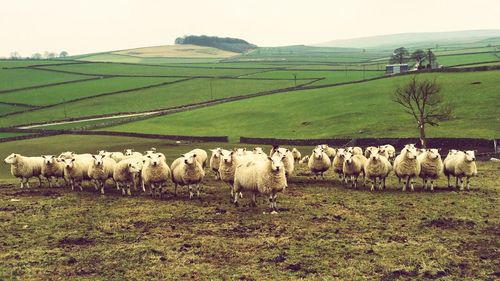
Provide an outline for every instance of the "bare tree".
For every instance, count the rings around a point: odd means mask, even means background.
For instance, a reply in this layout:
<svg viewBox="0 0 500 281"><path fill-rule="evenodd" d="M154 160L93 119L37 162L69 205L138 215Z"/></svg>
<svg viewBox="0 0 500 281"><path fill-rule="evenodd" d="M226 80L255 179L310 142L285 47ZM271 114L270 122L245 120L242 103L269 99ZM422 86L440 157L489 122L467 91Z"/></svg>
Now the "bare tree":
<svg viewBox="0 0 500 281"><path fill-rule="evenodd" d="M15 59L19 59L21 58L20 54L16 51L12 52L10 54L10 59L17 60Z"/></svg>
<svg viewBox="0 0 500 281"><path fill-rule="evenodd" d="M443 98L440 93L441 87L435 80L426 80L418 81L416 76L412 76L414 77L406 84L397 88L393 95L392 100L404 107L405 112L413 116L416 120L420 135L421 146L425 149L426 145L425 125L438 126L440 121L449 120L452 116L452 108L451 104L443 102Z"/></svg>
<svg viewBox="0 0 500 281"><path fill-rule="evenodd" d="M59 57L63 58L68 56L68 52L64 51L61 51L59 55Z"/></svg>

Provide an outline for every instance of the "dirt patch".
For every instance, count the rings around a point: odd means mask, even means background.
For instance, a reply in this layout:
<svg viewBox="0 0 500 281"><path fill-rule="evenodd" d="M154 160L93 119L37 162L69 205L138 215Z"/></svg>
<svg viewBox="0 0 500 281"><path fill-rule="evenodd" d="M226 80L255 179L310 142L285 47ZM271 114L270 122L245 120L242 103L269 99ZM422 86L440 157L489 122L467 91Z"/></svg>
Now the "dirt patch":
<svg viewBox="0 0 500 281"><path fill-rule="evenodd" d="M47 190L41 189L24 189L19 191L18 191L11 194L13 196L45 196L49 197L50 196L54 196L56 197L61 196L61 193L57 191L48 189Z"/></svg>
<svg viewBox="0 0 500 281"><path fill-rule="evenodd" d="M449 218L437 218L439 219L434 219L428 222L424 222L422 226L430 227L434 227L444 229L450 229L465 228L470 229L474 228L476 225L475 221L468 220Z"/></svg>
<svg viewBox="0 0 500 281"><path fill-rule="evenodd" d="M89 245L94 243L94 240L86 237L68 237L66 236L58 241L58 244L62 246L71 245Z"/></svg>

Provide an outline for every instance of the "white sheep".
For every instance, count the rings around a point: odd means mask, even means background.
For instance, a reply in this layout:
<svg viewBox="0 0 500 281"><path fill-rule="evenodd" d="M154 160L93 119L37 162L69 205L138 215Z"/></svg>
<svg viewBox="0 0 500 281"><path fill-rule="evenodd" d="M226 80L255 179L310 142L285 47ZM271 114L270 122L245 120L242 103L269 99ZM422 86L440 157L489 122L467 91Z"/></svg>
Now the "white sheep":
<svg viewBox="0 0 500 281"><path fill-rule="evenodd" d="M177 194L177 186L188 186L190 199L192 199L193 195L192 187L196 187L197 197L200 197L201 183L205 175L202 165L197 159L196 154L188 153L180 157L175 160L174 161L171 166L171 177L174 184L174 193Z"/></svg>
<svg viewBox="0 0 500 281"><path fill-rule="evenodd" d="M139 152L134 151L134 149L126 149L125 148L124 153L125 158L137 157L138 158L143 156L143 154Z"/></svg>
<svg viewBox="0 0 500 281"><path fill-rule="evenodd" d="M348 152L354 155L363 155L363 151L361 147L355 146L353 147L349 147L345 150Z"/></svg>
<svg viewBox="0 0 500 281"><path fill-rule="evenodd" d="M15 177L20 179L22 189L26 183L27 188L30 188L29 183L29 179L32 177L37 177L39 180L40 187L42 183L41 171L43 164L43 157L29 157L23 156L19 154L12 153L6 158L5 158L4 162L11 165L11 174Z"/></svg>
<svg viewBox="0 0 500 281"><path fill-rule="evenodd" d="M285 174L288 178L289 177L293 174L295 161L294 162L294 157L290 150L289 150L285 148L278 148L273 155L276 154L279 156L283 158L283 162L285 169Z"/></svg>
<svg viewBox="0 0 500 281"><path fill-rule="evenodd" d="M292 150L292 152L291 152L295 161L297 161L297 162L301 160L302 156L301 158L301 152L294 147Z"/></svg>
<svg viewBox="0 0 500 281"><path fill-rule="evenodd" d="M253 154L266 155L264 151L261 147L255 147L253 150Z"/></svg>
<svg viewBox="0 0 500 281"><path fill-rule="evenodd" d="M308 163L310 156L311 155L307 155L303 157L299 162L301 164Z"/></svg>
<svg viewBox="0 0 500 281"><path fill-rule="evenodd" d="M366 148L364 152L365 159L366 158L368 159L371 155L372 151L378 150L379 148L372 146L370 146Z"/></svg>
<svg viewBox="0 0 500 281"><path fill-rule="evenodd" d="M320 144L322 145L318 145L317 148L321 148L328 156L329 158L332 163L338 151L331 147L326 144Z"/></svg>
<svg viewBox="0 0 500 281"><path fill-rule="evenodd" d="M113 179L116 183L116 185L119 190L121 189L123 195L131 195L131 185L134 185L134 188L136 191L136 187L139 181L140 175L143 165L143 159L138 157L131 157L118 162L115 166L113 173Z"/></svg>
<svg viewBox="0 0 500 281"><path fill-rule="evenodd" d="M448 184L448 188L451 188L452 186L450 182L450 177L454 174L454 170L453 159L458 152L458 150L452 149L451 149L443 161L444 170L443 168L444 175L447 177Z"/></svg>
<svg viewBox="0 0 500 281"><path fill-rule="evenodd" d="M77 154L71 151L66 151L68 152L62 152L59 156L58 158L62 160L69 159L86 158L90 159L91 157L92 159L92 154L88 153L81 154Z"/></svg>
<svg viewBox="0 0 500 281"><path fill-rule="evenodd" d="M382 156L383 156L388 159L391 159L391 157L389 153L389 152L385 146L380 146L377 153Z"/></svg>
<svg viewBox="0 0 500 281"><path fill-rule="evenodd" d="M58 179L64 179L64 165L63 161L56 157L52 155L42 155L43 161L41 172L42 176L44 176L48 181L49 187L52 187L52 179L54 179L56 184L58 185Z"/></svg>
<svg viewBox="0 0 500 281"><path fill-rule="evenodd" d="M287 182L283 161L286 156L280 156L280 153L275 153L273 157L267 157L264 161L262 158L245 161L237 165L234 178L234 204L238 206L238 193L245 191L252 193L252 205L256 207L256 198L258 194L262 194L269 195L271 214L277 213L277 193L284 191L287 187Z"/></svg>
<svg viewBox="0 0 500 281"><path fill-rule="evenodd" d="M105 184L108 179L113 178L114 169L116 165L116 161L109 156L97 155L93 155L93 160L91 164L88 169L88 175L94 184L96 190L100 190L101 194L104 194L104 188Z"/></svg>
<svg viewBox="0 0 500 281"><path fill-rule="evenodd" d="M411 191L414 191L413 180L415 178L420 174L420 164L417 158L417 149L412 145L406 145L402 150L400 154L395 158L393 167L395 174L398 178L398 189L401 185L401 181L402 179L406 181L401 190L404 191L409 187L411 188Z"/></svg>
<svg viewBox="0 0 500 281"><path fill-rule="evenodd" d="M221 159L219 167L219 175L221 180L230 186L231 196L232 199L234 192L234 174L236 167L238 163L238 157L237 157L235 152L234 151L222 150L221 153Z"/></svg>
<svg viewBox="0 0 500 281"><path fill-rule="evenodd" d="M222 149L221 148L217 148L215 149L211 149L212 154L211 155L209 163L210 168L213 172L216 180L220 179L219 173L219 169L221 157L221 153Z"/></svg>
<svg viewBox="0 0 500 281"><path fill-rule="evenodd" d="M396 155L396 151L393 145L387 144L379 146L379 148L383 148L388 154L389 159L393 159Z"/></svg>
<svg viewBox="0 0 500 281"><path fill-rule="evenodd" d="M378 151L372 150L370 157L366 161L364 167L365 178L371 180L371 190L372 192L377 184L377 178L378 180L378 186L379 190L386 187L386 179L390 172L392 168L389 160L385 157L378 154Z"/></svg>
<svg viewBox="0 0 500 281"><path fill-rule="evenodd" d="M460 190L464 189L462 177L466 177L466 186L467 190L470 190L470 181L471 177L477 176L477 167L475 162L476 158L475 155L475 151L470 150L464 152L460 151L456 153L452 160L452 165L454 169L453 174L456 178L456 188L458 188L460 183Z"/></svg>
<svg viewBox="0 0 500 281"><path fill-rule="evenodd" d="M203 169L207 166L208 162L208 155L206 151L201 149L197 149L194 149L187 153L190 154L195 154L196 156L196 160L201 164Z"/></svg>
<svg viewBox="0 0 500 281"><path fill-rule="evenodd" d="M163 186L166 185L171 175L170 169L166 162L165 156L160 153L152 153L147 155L147 159L144 164L141 172L142 186L144 192L145 190L145 186L149 185L152 197L153 195L154 197L157 192L160 198L163 193ZM156 193L155 191L156 187L158 189Z"/></svg>
<svg viewBox="0 0 500 281"><path fill-rule="evenodd" d="M350 152L346 152L344 153L343 174L347 184L350 179L353 188L357 188L357 181L360 174L363 174L364 179L364 166L366 165L367 159L364 155L354 155Z"/></svg>
<svg viewBox="0 0 500 281"><path fill-rule="evenodd" d="M70 183L72 190L74 190L76 186L83 190L82 184L84 180L89 180L88 171L93 162L93 158L81 157L75 157L77 158L64 159L64 174L66 181Z"/></svg>
<svg viewBox="0 0 500 281"><path fill-rule="evenodd" d="M339 148L336 152L336 154L333 160L332 165L334 172L338 174L341 181L343 180L343 169L344 155L345 151L343 148Z"/></svg>
<svg viewBox="0 0 500 281"><path fill-rule="evenodd" d="M331 164L330 158L328 156L323 150L323 149L316 147L312 152L308 160L308 167L311 172L314 176L315 179L316 178L320 175L324 180L324 172L325 172L330 168Z"/></svg>
<svg viewBox="0 0 500 281"><path fill-rule="evenodd" d="M423 188L427 190L427 183L430 179L430 190L433 191L434 189L434 181L438 179L443 172L443 162L439 153L439 149L429 149L417 157L421 167L419 176L423 181Z"/></svg>

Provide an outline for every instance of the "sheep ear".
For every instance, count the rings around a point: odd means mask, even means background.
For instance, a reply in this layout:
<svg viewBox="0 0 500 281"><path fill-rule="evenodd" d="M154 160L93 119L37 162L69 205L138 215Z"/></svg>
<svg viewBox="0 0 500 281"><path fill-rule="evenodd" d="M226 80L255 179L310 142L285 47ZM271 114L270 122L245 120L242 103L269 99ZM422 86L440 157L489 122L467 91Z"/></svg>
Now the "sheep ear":
<svg viewBox="0 0 500 281"><path fill-rule="evenodd" d="M75 161L74 157L72 160L71 158L71 162L74 162Z"/></svg>
<svg viewBox="0 0 500 281"><path fill-rule="evenodd" d="M182 155L180 156L185 158L186 157L185 154L180 154Z"/></svg>
<svg viewBox="0 0 500 281"><path fill-rule="evenodd" d="M96 159L96 156L94 155L91 156L95 159Z"/></svg>
<svg viewBox="0 0 500 281"><path fill-rule="evenodd" d="M267 159L271 161L272 161L272 158L268 156Z"/></svg>
<svg viewBox="0 0 500 281"><path fill-rule="evenodd" d="M244 148L243 147L243 151L246 151L248 149Z"/></svg>

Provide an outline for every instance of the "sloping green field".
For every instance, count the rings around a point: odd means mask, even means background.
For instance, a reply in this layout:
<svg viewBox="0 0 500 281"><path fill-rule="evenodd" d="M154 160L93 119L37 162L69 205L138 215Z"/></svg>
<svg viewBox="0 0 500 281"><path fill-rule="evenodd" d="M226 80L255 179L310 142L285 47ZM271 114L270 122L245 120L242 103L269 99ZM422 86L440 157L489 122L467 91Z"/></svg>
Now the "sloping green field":
<svg viewBox="0 0 500 281"><path fill-rule="evenodd" d="M355 84L322 89L291 92L249 99L186 112L163 116L109 128L105 130L190 135L227 135L234 138L238 136L292 138L359 137L415 137L417 133L414 121L396 104L391 101L390 97L396 86L408 81L411 76L402 76ZM455 106L454 116L453 120L443 122L441 126L427 128L428 137L480 137L491 138L500 136L500 116L498 106L500 99L498 93L499 71L490 72L421 74L419 78L435 78L441 84L444 98ZM473 82L482 82L479 84L470 84Z"/></svg>
<svg viewBox="0 0 500 281"><path fill-rule="evenodd" d="M84 79L88 79L89 76L78 75L74 74L58 73L34 69L0 69L0 91L36 86L69 81L74 81Z"/></svg>

